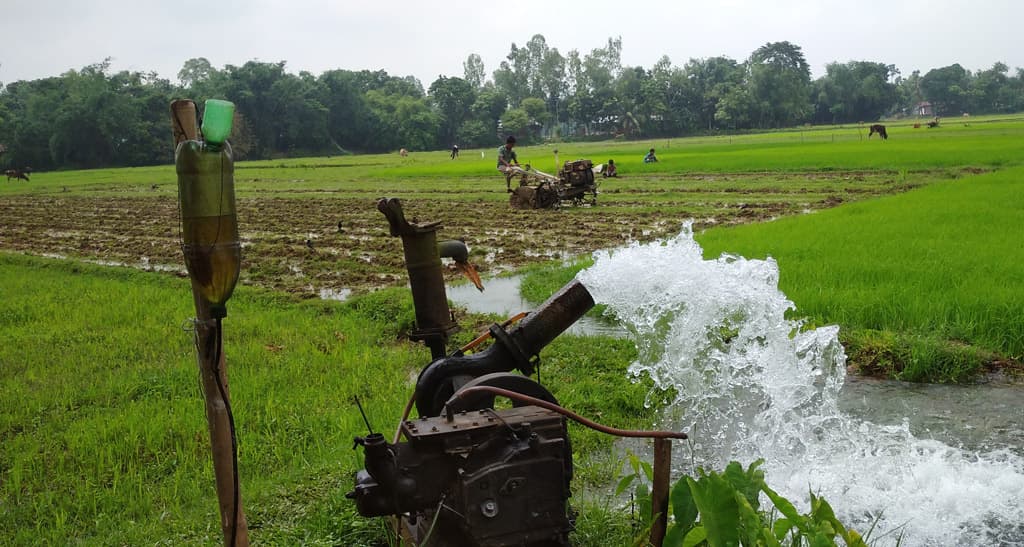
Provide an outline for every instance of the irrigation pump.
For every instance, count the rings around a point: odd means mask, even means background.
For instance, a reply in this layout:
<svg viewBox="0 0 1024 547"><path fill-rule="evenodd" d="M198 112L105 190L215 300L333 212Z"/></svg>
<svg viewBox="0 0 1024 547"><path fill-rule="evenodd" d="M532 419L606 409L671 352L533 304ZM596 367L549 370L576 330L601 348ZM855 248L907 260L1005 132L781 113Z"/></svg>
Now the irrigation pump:
<svg viewBox="0 0 1024 547"><path fill-rule="evenodd" d="M432 360L420 372L413 395L392 442L377 432L354 440L364 450L365 468L356 473L354 489L347 494L365 517L397 516L399 534L417 545L446 546L567 546L574 518L568 502L573 471L572 452L566 424L566 417L613 435L655 438L655 506L666 512L670 438L687 438L683 433L650 431L624 431L600 426L561 407L549 390L529 376L537 370L540 351L594 306L593 298L581 283L572 281L510 329L511 321L492 325L486 335L495 341L488 349L467 355L471 345L449 352L443 347L453 326L440 274L439 252L432 233L439 224L408 224L397 200L381 200L377 205L391 224L392 234L403 238L420 337L432 349ZM511 401L511 408L494 408L497 396ZM420 417L411 420L408 415L414 404ZM655 545L661 545L657 530L651 536ZM433 310L421 310L421 306L440 306Z"/></svg>

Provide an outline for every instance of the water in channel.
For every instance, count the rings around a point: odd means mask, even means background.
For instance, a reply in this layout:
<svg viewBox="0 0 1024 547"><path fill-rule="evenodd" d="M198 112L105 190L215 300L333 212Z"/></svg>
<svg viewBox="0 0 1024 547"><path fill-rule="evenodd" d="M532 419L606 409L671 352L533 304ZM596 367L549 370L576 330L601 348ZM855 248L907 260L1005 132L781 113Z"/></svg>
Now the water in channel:
<svg viewBox="0 0 1024 547"><path fill-rule="evenodd" d="M695 465L717 470L733 459L745 464L763 458L768 484L806 511L809 490L825 497L843 521L863 532L877 520L872 545L895 545L901 531L903 546L955 545L960 546L1024 545L1024 429L1020 404L1024 390L1016 386L935 386L845 377L845 356L834 326L810 329L784 316L794 305L778 288L778 269L774 260L750 260L733 255L706 261L687 224L675 239L597 253L595 264L577 276L614 317L616 324L590 319L574 327L576 334L627 335L635 341L640 356L629 367L630 374L650 376L658 388L647 397L661 401L670 387L674 392L657 427L687 431L692 437ZM509 315L535 307L519 298L517 278L490 279L482 296L470 287L449 290L450 299L474 311Z"/></svg>
<svg viewBox="0 0 1024 547"><path fill-rule="evenodd" d="M875 537L886 531L903 530L902 546L962 545L1024 545L1024 456L1020 443L1020 391L1009 387L985 427L1004 434L999 437L957 439L944 432L979 428L951 412L944 412L941 402L914 396L914 390L894 383L880 383L882 392L865 382L854 382L852 392L840 403L845 381L845 357L836 326L811 329L784 316L794 305L778 288L778 267L773 260L750 260L732 255L706 261L688 226L675 239L597 253L595 265L578 275L599 303L604 303L634 339L640 353L629 372L651 377L659 388L675 390L660 425L690 432L698 465L718 469L732 459L746 464L764 458L767 482L783 495L806 506L810 490L827 498L841 519L864 531L877 519ZM888 399L889 416L869 405ZM921 407L915 427L905 413ZM896 532L876 544L896 544ZM663 398L665 392L655 390L648 398ZM930 435L932 427L944 429L942 435Z"/></svg>

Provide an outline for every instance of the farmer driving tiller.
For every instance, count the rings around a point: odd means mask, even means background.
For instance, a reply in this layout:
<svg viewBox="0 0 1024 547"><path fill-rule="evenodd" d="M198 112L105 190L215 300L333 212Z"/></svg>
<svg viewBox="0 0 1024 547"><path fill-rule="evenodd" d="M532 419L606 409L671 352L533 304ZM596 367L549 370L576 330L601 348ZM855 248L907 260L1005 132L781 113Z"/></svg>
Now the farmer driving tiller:
<svg viewBox="0 0 1024 547"><path fill-rule="evenodd" d="M563 201L571 202L574 206L586 203L596 206L597 188L593 163L588 159L568 161L561 167L557 177L533 168L528 164L524 167L520 167L514 148L516 138L510 135L506 140L506 144L498 149L497 169L505 175L507 190L510 194L510 205L517 209L536 209L560 207ZM511 186L512 177L520 177L519 185L514 190Z"/></svg>

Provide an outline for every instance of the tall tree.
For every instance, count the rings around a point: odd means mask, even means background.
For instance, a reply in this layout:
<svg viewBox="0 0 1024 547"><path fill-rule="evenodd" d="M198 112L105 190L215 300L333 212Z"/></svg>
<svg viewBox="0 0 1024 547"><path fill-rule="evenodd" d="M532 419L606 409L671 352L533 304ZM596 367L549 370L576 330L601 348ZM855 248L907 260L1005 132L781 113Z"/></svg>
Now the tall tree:
<svg viewBox="0 0 1024 547"><path fill-rule="evenodd" d="M833 63L826 65L826 74L814 83L815 95L815 108L814 121L821 123L844 123L875 120L895 107L899 98L896 81L900 73L894 66L876 62L854 61L843 64Z"/></svg>
<svg viewBox="0 0 1024 547"><path fill-rule="evenodd" d="M497 132L498 123L502 115L508 107L508 99L493 86L489 85L477 93L477 97L471 108L473 120L479 122L480 126L474 128L472 132L477 138L482 138L486 135L493 139ZM478 144L491 143L489 141L478 142Z"/></svg>
<svg viewBox="0 0 1024 547"><path fill-rule="evenodd" d="M255 139L252 152L254 158L268 158L274 150L278 149L278 139L283 134L282 123L283 104L274 91L274 84L285 77L285 62L270 63L254 61L249 61L240 67L225 65L226 93L227 98L235 103L237 109L248 121Z"/></svg>
<svg viewBox="0 0 1024 547"><path fill-rule="evenodd" d="M283 151L291 155L307 155L327 151L330 138L327 124L329 116L328 108L323 104L323 89L315 76L307 72L301 72L298 76L287 74L273 83L270 91L277 103L277 138L274 144L275 151Z"/></svg>
<svg viewBox="0 0 1024 547"><path fill-rule="evenodd" d="M327 130L333 146L342 150L368 150L365 135L369 132L370 120L370 111L357 73L344 70L331 70L320 75L319 81L324 94L324 103L327 108Z"/></svg>
<svg viewBox="0 0 1024 547"><path fill-rule="evenodd" d="M787 126L803 121L810 112L810 70L800 47L787 41L766 44L753 52L749 62L749 83L754 104L757 125L762 128Z"/></svg>
<svg viewBox="0 0 1024 547"><path fill-rule="evenodd" d="M501 62L498 69L493 73L494 85L507 97L511 107L517 107L521 101L529 95L529 51L525 48L520 48L513 43L505 61Z"/></svg>
<svg viewBox="0 0 1024 547"><path fill-rule="evenodd" d="M685 92L686 102L692 110L696 126L710 130L716 126L716 116L720 101L732 88L742 85L746 74L745 67L734 60L726 57L713 57L705 59L692 59L684 66L683 71L686 81Z"/></svg>
<svg viewBox="0 0 1024 547"><path fill-rule="evenodd" d="M995 112L1004 113L1013 111L1014 102L1012 93L1008 92L1010 85L1010 79L1008 75L1009 67L1001 62L996 62L990 69L979 71L971 81L970 85L971 91L971 98L970 111L975 112Z"/></svg>
<svg viewBox="0 0 1024 547"><path fill-rule="evenodd" d="M478 54L473 53L468 56L467 60L463 63L464 73L464 78L474 89L478 89L482 88L486 80L486 73L483 61Z"/></svg>
<svg viewBox="0 0 1024 547"><path fill-rule="evenodd" d="M957 63L945 67L932 69L921 78L920 87L927 100L933 103L937 114L946 115L958 115L969 110L971 100L970 91L970 73Z"/></svg>
<svg viewBox="0 0 1024 547"><path fill-rule="evenodd" d="M458 142L458 130L469 116L476 97L475 88L467 81L460 78L448 78L441 76L430 85L429 94L432 101L437 107L440 115L441 125L440 132L441 142L446 144L453 144Z"/></svg>
<svg viewBox="0 0 1024 547"><path fill-rule="evenodd" d="M562 106L565 96L567 86L566 77L566 60L555 47L545 52L539 68L542 97L545 97L552 120L558 122L561 114L564 110Z"/></svg>

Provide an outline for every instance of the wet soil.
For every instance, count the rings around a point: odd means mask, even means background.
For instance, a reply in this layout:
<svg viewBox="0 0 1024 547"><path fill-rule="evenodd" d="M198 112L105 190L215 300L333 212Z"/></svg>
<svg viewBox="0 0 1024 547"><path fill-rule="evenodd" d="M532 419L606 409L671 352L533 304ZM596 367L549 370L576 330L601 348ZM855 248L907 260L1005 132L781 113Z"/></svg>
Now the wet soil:
<svg viewBox="0 0 1024 547"><path fill-rule="evenodd" d="M771 177L751 174L692 174L677 177L678 189L666 188L663 180L648 190L643 183L617 189L606 184L596 206L566 207L556 210L511 210L503 187L468 197L463 193L435 188L426 200L420 196L401 197L407 218L414 222L441 222L438 239L464 239L471 249L470 259L485 276L554 258L577 255L638 241L648 241L677 234L683 220L694 219L696 228L745 223L804 213L870 197L904 191L921 184L923 179L908 181L890 173L830 172ZM262 195L258 190L241 191L237 206L243 250L241 283L289 292L304 297L318 297L322 292L350 294L407 283L400 239L390 236L386 220L376 208L377 194L353 192L321 193L311 196ZM176 195L171 187L158 189L151 192L125 192L119 195L59 192L4 196L0 201L0 250L88 260L184 275Z"/></svg>

